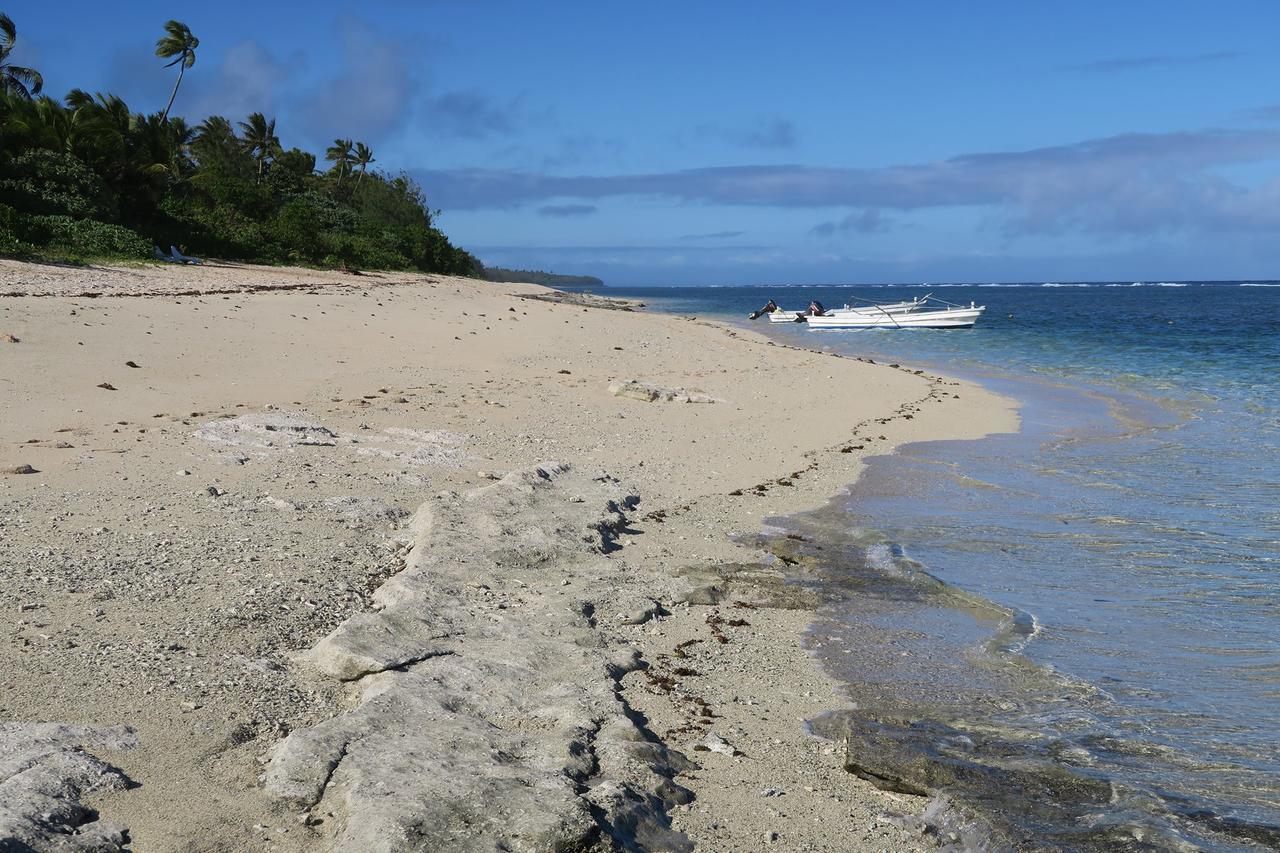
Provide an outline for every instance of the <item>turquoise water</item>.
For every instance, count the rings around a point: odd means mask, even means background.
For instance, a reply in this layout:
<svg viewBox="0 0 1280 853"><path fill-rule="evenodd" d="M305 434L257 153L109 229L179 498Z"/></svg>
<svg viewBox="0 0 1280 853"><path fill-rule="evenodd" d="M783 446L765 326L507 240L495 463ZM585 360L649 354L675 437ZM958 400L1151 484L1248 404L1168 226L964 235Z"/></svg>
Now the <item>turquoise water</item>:
<svg viewBox="0 0 1280 853"><path fill-rule="evenodd" d="M890 732L902 744L930 741L930 760L1002 769L974 786L967 800L998 814L1020 844L1111 849L1259 850L1280 844L1280 456L1280 407L1275 374L1280 358L1280 288L1271 283L1122 283L1025 285L647 289L626 291L660 309L740 320L770 298L798 310L814 297L831 307L858 298L888 302L932 292L954 302L986 304L989 309L974 330L812 331L801 325L768 329L788 341L936 369L981 382L1022 402L1022 432L970 442L925 442L873 461L852 492L817 512L781 523L811 542L829 580L850 593L821 614L809 640L816 654L844 681L855 710L827 723L884 739L886 720L908 721ZM1066 772L1082 783L1069 789L1014 782L1027 767ZM1017 805L1017 797L1059 801L1045 810ZM937 743L964 742L964 749L939 755Z"/></svg>

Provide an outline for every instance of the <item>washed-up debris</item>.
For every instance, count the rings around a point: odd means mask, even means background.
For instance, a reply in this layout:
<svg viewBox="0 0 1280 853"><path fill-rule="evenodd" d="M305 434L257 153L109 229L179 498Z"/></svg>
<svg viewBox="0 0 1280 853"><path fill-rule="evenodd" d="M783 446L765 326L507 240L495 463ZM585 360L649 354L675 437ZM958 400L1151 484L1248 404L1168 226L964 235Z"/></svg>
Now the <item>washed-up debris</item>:
<svg viewBox="0 0 1280 853"><path fill-rule="evenodd" d="M711 403L722 401L697 389L669 388L650 383L633 380L625 380L610 384L609 390L614 396L646 402L660 401L694 403Z"/></svg>

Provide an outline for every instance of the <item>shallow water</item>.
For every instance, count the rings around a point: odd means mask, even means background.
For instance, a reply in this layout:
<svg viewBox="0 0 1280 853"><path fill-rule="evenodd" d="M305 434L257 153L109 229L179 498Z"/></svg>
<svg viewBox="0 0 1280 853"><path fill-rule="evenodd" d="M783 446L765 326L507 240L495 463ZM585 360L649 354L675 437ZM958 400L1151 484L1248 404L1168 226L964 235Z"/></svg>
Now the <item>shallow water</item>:
<svg viewBox="0 0 1280 853"><path fill-rule="evenodd" d="M854 710L820 724L865 736L862 748L883 753L886 744L950 769L954 782L1023 844L1170 849L1248 850L1279 843L1280 788L1280 412L1275 372L1280 355L1280 291L1267 282L1192 284L1171 282L1143 287L1132 283L921 287L648 289L634 293L661 309L738 319L770 298L799 310L813 297L832 307L858 297L893 302L931 290L952 302L987 304L988 311L974 330L814 332L800 325L769 329L790 341L938 369L979 381L1022 402L1023 431L972 442L919 443L875 460L853 490L821 510L780 523L804 539L820 575L848 593L822 613L809 638L816 654L846 685Z"/></svg>

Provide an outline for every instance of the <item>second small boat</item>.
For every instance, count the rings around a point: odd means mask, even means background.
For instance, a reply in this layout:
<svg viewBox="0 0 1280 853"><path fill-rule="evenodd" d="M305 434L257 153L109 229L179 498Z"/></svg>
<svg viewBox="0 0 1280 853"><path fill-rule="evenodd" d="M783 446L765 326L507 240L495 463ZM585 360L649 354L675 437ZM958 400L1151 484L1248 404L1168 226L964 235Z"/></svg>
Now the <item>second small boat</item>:
<svg viewBox="0 0 1280 853"><path fill-rule="evenodd" d="M802 321L804 319L802 312L779 310L768 312L766 315L771 323L793 323Z"/></svg>

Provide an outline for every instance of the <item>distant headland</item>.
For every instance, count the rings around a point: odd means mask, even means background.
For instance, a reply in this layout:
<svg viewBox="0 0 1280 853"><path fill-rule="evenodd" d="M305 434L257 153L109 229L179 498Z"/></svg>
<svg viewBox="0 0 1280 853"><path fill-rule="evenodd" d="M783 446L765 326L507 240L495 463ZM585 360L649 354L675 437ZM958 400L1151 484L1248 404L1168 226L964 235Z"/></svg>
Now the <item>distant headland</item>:
<svg viewBox="0 0 1280 853"><path fill-rule="evenodd" d="M604 281L598 277L583 275L564 275L541 271L512 269L486 266L482 268L482 277L487 280L498 282L523 282L558 288L569 287L605 287Z"/></svg>

